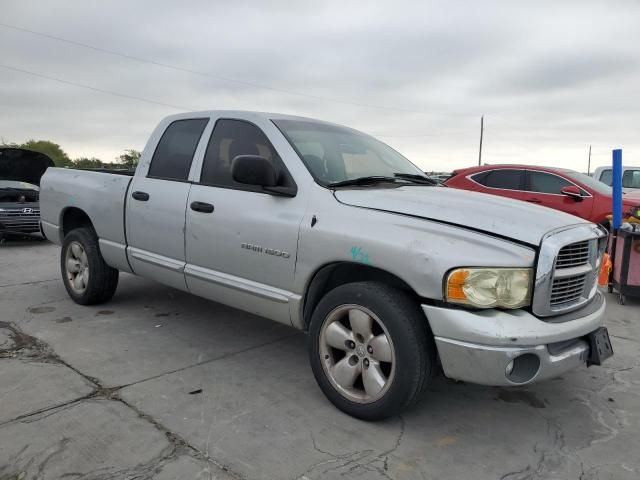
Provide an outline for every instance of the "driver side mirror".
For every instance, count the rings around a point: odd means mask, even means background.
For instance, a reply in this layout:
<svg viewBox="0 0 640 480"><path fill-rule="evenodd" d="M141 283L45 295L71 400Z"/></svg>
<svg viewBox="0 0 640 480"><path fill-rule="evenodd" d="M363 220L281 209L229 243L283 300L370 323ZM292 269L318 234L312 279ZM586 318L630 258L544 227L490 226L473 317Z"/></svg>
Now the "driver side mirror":
<svg viewBox="0 0 640 480"><path fill-rule="evenodd" d="M577 186L571 185L565 187L561 189L561 193L566 196L570 197L574 199L574 201L579 202L583 200L580 190Z"/></svg>
<svg viewBox="0 0 640 480"><path fill-rule="evenodd" d="M234 181L240 183L262 187L263 190L271 194L281 196L292 197L296 196L297 190L294 186L278 186L278 174L272 162L268 159L264 157L256 155L240 155L233 158L231 165L231 174Z"/></svg>
<svg viewBox="0 0 640 480"><path fill-rule="evenodd" d="M231 166L231 173L234 181L245 184L266 187L272 187L277 185L277 175L273 164L265 157L254 155L240 155L233 158Z"/></svg>

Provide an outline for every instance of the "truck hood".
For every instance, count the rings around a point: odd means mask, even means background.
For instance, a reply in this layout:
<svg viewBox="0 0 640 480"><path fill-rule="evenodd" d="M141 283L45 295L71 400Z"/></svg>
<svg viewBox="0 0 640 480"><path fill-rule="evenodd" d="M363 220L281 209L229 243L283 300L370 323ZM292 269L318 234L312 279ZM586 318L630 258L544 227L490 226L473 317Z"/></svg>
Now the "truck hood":
<svg viewBox="0 0 640 480"><path fill-rule="evenodd" d="M475 192L444 187L404 186L396 188L364 188L344 190L336 190L334 194L337 200L343 204L393 213L408 215L463 227L537 246L547 232L568 225L590 223L585 220L562 212L516 200Z"/></svg>
<svg viewBox="0 0 640 480"><path fill-rule="evenodd" d="M39 186L41 178L48 167L53 167L54 163L49 157L41 153L25 149L10 147L0 147L0 180L10 180L24 182Z"/></svg>

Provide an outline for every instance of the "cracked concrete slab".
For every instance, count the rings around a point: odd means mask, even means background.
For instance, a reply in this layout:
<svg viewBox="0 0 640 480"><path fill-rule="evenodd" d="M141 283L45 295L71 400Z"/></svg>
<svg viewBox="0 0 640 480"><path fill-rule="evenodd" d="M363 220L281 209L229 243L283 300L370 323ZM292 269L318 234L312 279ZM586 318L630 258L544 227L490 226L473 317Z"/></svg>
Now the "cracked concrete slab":
<svg viewBox="0 0 640 480"><path fill-rule="evenodd" d="M35 362L19 359L5 359L0 360L0 421L0 425L12 419L76 400L91 394L95 387L84 378L65 366L60 364Z"/></svg>
<svg viewBox="0 0 640 480"><path fill-rule="evenodd" d="M437 378L421 403L398 418L378 423L360 422L337 411L322 395L309 369L304 336L285 327L124 274L114 301L98 307L80 307L69 301L60 282L39 281L30 273L18 272L13 278L19 285L0 287L1 318L37 340L30 346L15 349L15 335L4 336L9 350L41 364L43 358L57 358L98 384L99 399L91 398L0 426L0 478L15 478L14 457L26 461L21 449L32 459L31 470L53 453L43 469L47 478L56 478L59 471L77 472L78 464L86 473L83 478L107 478L133 476L137 478L356 479L494 479L517 480L548 479L640 479L640 417L640 301L629 298L626 306L618 305L614 296L607 295L607 317L616 355L602 367L583 368L553 380L517 389L487 388ZM33 259L42 275L57 270L58 247L36 248ZM101 453L102 434L112 442L136 440L140 443L118 461L109 449ZM85 445L61 444L58 432L66 428ZM0 359L0 372L17 358L13 353ZM99 470L100 454L111 469L107 474ZM94 405L115 405L116 414ZM48 419L64 414L66 420L56 423ZM165 441L158 455L157 434ZM86 459L77 453L88 451L94 456ZM8 257L0 255L0 272ZM103 427L103 421L111 421L114 428ZM90 405L89 413L75 407ZM70 456L55 453L63 447ZM138 428L145 434L137 440Z"/></svg>
<svg viewBox="0 0 640 480"><path fill-rule="evenodd" d="M152 473L163 460L171 455L174 448L164 434L139 417L130 409L120 402L93 399L74 404L8 424L0 427L0 478L45 478L79 477L96 479L103 478L145 478L143 474Z"/></svg>
<svg viewBox="0 0 640 480"><path fill-rule="evenodd" d="M210 462L203 460L199 460L190 456L184 455L164 464L153 476L154 480L234 480L234 478L217 467Z"/></svg>
<svg viewBox="0 0 640 480"><path fill-rule="evenodd" d="M25 331L40 338L52 347L61 357L88 375L99 378L105 386L120 386L265 344L295 332L292 328L250 315L238 315L237 311L137 277L122 274L118 291L112 301L105 305L91 307L76 305L68 299L61 282L57 283L58 294L64 298L42 303L27 299L19 318L20 327ZM4 288L6 297L12 297L11 292L24 289L24 286ZM43 289L42 285L33 285L33 289Z"/></svg>

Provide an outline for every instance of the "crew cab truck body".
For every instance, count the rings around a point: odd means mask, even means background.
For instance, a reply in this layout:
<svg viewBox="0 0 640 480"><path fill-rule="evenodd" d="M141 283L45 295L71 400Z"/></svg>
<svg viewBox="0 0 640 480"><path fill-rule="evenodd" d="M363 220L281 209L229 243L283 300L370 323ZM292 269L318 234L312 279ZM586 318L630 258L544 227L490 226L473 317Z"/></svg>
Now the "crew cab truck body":
<svg viewBox="0 0 640 480"><path fill-rule="evenodd" d="M449 378L490 385L523 385L561 374L585 364L598 363L612 353L603 322L605 302L595 283L605 236L600 227L567 214L500 197L435 186L418 168L387 146L360 132L325 122L283 115L232 111L209 111L170 116L161 122L150 137L134 175L49 168L41 184L42 228L48 239L62 245L61 267L64 284L72 299L83 305L107 301L115 292L119 271L133 273L309 332L310 364L321 389L338 408L363 419L376 419L391 415L417 400L439 365Z"/></svg>

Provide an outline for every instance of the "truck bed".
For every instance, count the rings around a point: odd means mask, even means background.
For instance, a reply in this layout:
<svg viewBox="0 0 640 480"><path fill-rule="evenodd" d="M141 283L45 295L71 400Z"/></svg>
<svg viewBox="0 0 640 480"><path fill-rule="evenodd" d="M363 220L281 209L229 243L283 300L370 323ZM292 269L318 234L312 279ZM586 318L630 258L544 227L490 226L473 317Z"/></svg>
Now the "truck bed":
<svg viewBox="0 0 640 480"><path fill-rule="evenodd" d="M132 179L130 174L121 172L81 170L58 168L49 168L43 177L40 199L41 217L44 232L50 241L61 244L62 240L63 216L68 210L76 207L81 209L91 219L100 240L101 248L106 259L112 249L124 252L126 242L124 218L126 195Z"/></svg>

